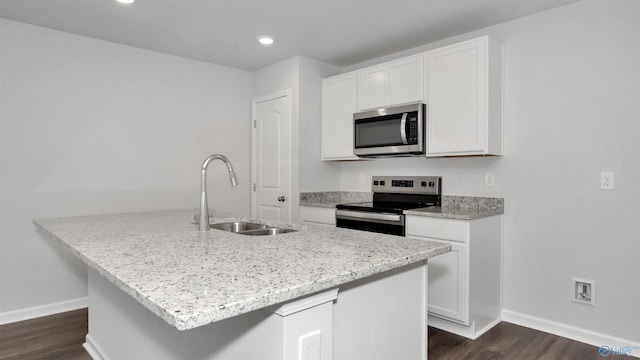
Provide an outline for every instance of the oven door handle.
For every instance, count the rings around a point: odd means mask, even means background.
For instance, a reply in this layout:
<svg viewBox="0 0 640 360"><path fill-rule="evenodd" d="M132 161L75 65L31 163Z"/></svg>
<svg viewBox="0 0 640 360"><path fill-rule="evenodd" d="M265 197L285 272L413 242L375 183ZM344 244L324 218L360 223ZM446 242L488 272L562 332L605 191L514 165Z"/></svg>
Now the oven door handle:
<svg viewBox="0 0 640 360"><path fill-rule="evenodd" d="M341 210L336 210L336 218L351 219L359 219L371 222L391 222L402 223L403 219L403 215L383 213L361 212L357 211Z"/></svg>

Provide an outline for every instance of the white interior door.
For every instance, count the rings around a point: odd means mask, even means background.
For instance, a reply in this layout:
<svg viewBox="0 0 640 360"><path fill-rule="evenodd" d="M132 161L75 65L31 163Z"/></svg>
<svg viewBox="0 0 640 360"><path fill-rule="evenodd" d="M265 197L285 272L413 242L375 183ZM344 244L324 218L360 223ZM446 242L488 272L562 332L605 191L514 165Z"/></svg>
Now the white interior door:
<svg viewBox="0 0 640 360"><path fill-rule="evenodd" d="M291 167L291 97L289 91L253 100L253 117L254 121L253 138L253 179L252 216L260 219L289 222L291 217L290 197L291 193L290 177Z"/></svg>

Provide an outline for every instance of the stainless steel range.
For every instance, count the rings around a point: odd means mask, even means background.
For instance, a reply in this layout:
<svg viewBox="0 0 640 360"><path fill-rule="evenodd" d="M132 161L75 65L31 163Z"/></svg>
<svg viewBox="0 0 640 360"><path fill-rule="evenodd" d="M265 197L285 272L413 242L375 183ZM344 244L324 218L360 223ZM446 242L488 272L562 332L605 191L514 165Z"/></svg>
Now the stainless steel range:
<svg viewBox="0 0 640 360"><path fill-rule="evenodd" d="M441 200L441 177L435 176L373 176L372 181L373 202L340 204L336 205L336 227L347 228L405 236L405 219L404 210L414 209L433 206L440 206Z"/></svg>

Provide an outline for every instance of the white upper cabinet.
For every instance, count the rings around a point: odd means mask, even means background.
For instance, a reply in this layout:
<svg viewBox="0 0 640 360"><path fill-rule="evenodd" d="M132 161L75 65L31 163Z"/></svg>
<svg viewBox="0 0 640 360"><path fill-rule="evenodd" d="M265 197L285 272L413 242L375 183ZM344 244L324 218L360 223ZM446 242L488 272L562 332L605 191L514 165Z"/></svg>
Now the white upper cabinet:
<svg viewBox="0 0 640 360"><path fill-rule="evenodd" d="M390 73L389 86L389 106L397 105L416 102L424 102L424 84L423 80L424 58L422 54L421 55L413 56L394 61L389 64Z"/></svg>
<svg viewBox="0 0 640 360"><path fill-rule="evenodd" d="M489 36L479 38L427 52L425 56L425 90L427 94L427 156L503 155L502 138L502 45Z"/></svg>
<svg viewBox="0 0 640 360"><path fill-rule="evenodd" d="M424 56L422 54L408 57L367 68L358 71L358 111L361 111L409 103L424 101L423 82Z"/></svg>
<svg viewBox="0 0 640 360"><path fill-rule="evenodd" d="M358 72L358 109L359 111L378 108L385 107L388 102L388 80L389 76L387 66L383 65L365 69Z"/></svg>
<svg viewBox="0 0 640 360"><path fill-rule="evenodd" d="M323 79L322 86L322 139L321 144L322 148L321 152L322 160L354 160L359 158L353 154L353 115L357 110L357 76L356 72L351 72Z"/></svg>
<svg viewBox="0 0 640 360"><path fill-rule="evenodd" d="M416 55L328 78L323 80L322 131L322 160L351 160L358 159L353 153L353 113L386 107L424 101L427 105L427 124L426 129L427 157L503 155L502 83L503 49L501 44L489 36L485 36Z"/></svg>

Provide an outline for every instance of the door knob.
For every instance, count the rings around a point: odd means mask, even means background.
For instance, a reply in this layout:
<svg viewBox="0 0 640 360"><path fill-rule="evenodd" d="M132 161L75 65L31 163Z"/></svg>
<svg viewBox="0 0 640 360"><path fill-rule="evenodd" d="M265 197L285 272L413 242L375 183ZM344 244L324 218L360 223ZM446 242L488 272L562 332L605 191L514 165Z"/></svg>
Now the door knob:
<svg viewBox="0 0 640 360"><path fill-rule="evenodd" d="M285 202L286 199L285 196L280 196L276 199L280 202Z"/></svg>

